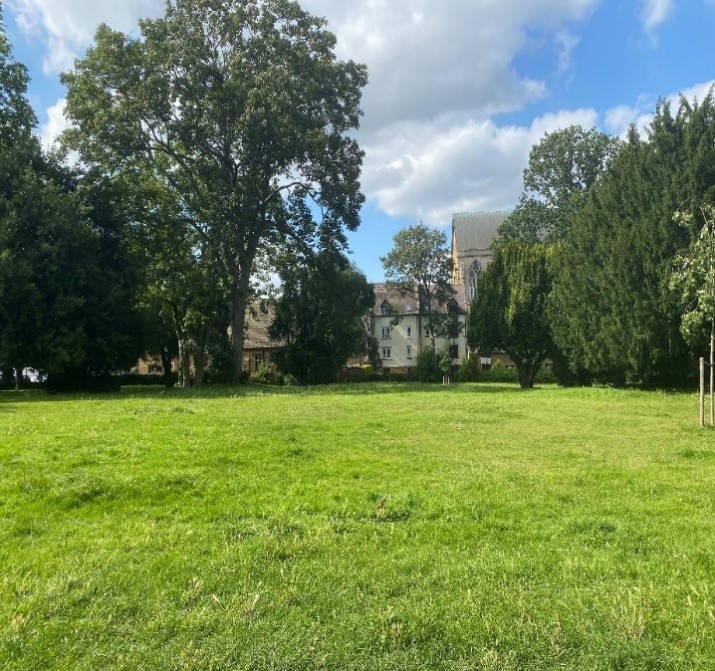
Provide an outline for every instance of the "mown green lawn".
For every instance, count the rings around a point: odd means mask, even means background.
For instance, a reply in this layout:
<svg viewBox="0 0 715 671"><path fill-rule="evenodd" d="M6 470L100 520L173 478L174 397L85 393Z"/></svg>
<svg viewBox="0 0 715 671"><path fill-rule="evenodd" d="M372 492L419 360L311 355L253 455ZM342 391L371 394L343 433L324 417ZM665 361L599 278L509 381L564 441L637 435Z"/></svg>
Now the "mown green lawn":
<svg viewBox="0 0 715 671"><path fill-rule="evenodd" d="M0 669L73 669L341 669L715 669L715 431L698 429L696 395L603 389L564 390L549 386L525 393L506 385L419 386L376 384L313 389L222 389L192 392L131 389L107 397L49 396L36 392L0 392Z"/></svg>

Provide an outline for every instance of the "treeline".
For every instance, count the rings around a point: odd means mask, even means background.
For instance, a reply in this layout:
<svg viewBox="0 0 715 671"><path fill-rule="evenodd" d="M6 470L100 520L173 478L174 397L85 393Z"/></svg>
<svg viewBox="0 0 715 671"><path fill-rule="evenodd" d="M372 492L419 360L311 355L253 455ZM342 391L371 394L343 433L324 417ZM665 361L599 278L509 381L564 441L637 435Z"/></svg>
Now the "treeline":
<svg viewBox="0 0 715 671"><path fill-rule="evenodd" d="M214 380L243 381L244 330L262 280L279 274L293 300L322 291L315 273L331 272L331 290L346 286L352 293L341 312L322 304L311 313L291 314L288 302L278 301L276 333L286 344L285 371L307 381L320 377L319 365L333 370L340 359L366 346L362 320L369 289L365 278L345 259L346 232L359 226L361 150L350 134L359 121L361 90L368 79L364 65L335 58L335 39L322 20L283 0L178 0L166 4L164 17L140 21L137 38L99 26L93 47L61 78L67 89L66 114L71 125L62 138L63 150L74 152L79 170L70 169L58 159L44 155L35 136L37 120L27 100L27 69L13 58L4 30L0 27L0 364L3 383L22 382L22 371L30 367L45 375L55 389L102 385L113 371L129 368L144 351L160 354L165 372L177 356L183 384L201 384L210 361ZM313 335L319 322L323 340Z"/></svg>
<svg viewBox="0 0 715 671"><path fill-rule="evenodd" d="M680 100L676 111L666 102L659 102L650 125L642 134L633 126L624 141L575 127L549 134L532 150L525 176L526 191L514 213L502 224L494 261L483 277L472 311L469 343L480 348L499 347L513 355L518 367L524 371L522 386L531 386L533 369L550 357L561 380L570 383L598 381L622 384L628 381L650 385L680 384L696 372L696 358L706 352L712 321L712 298L702 299L702 287L711 286L715 267L704 260L689 278L681 274L694 265L682 264L702 236L713 235L708 210L715 202L715 103L712 90L703 101ZM697 325L693 329L693 303L701 291Z"/></svg>

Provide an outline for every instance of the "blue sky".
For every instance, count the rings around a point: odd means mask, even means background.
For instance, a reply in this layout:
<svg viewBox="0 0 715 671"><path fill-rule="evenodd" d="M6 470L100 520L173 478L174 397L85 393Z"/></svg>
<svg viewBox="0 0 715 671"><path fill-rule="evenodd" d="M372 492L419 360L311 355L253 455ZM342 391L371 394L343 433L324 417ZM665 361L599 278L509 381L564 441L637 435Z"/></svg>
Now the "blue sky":
<svg viewBox="0 0 715 671"><path fill-rule="evenodd" d="M715 0L443 0L353 0L349 4L326 0L302 0L305 9L325 17L338 38L338 55L367 63L371 79L362 100L365 114L358 138L366 153L362 187L367 199L361 229L349 237L355 261L373 282L384 278L379 258L390 250L395 232L420 220L448 231L452 212L511 208L518 198L530 147L548 132L575 123L621 135L630 123L646 124L658 98L676 99L679 91L702 98L715 78ZM46 145L63 126L63 90L57 77L88 47L100 21L127 32L135 30L138 17L161 14L164 0L4 0L5 20L16 58L28 66L32 80L29 95L40 122L40 131Z"/></svg>

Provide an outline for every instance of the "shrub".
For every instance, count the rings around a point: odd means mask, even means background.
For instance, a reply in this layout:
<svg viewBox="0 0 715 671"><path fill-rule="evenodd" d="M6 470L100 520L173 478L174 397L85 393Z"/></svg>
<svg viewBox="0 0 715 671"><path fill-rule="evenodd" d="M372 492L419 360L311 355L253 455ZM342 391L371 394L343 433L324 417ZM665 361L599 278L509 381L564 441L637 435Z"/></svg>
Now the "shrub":
<svg viewBox="0 0 715 671"><path fill-rule="evenodd" d="M414 376L419 382L430 383L441 382L442 378L442 373L440 369L439 360L437 355L433 349L429 347L425 347L416 355L416 365L414 371Z"/></svg>
<svg viewBox="0 0 715 671"><path fill-rule="evenodd" d="M474 382L480 379L481 374L479 362L476 356L471 356L473 357L463 360L458 370L457 376L457 380L461 382Z"/></svg>
<svg viewBox="0 0 715 671"><path fill-rule="evenodd" d="M296 377L289 373L287 373L280 376L279 383L284 386L297 386L299 383Z"/></svg>
<svg viewBox="0 0 715 671"><path fill-rule="evenodd" d="M518 374L516 368L506 368L498 359L493 366L488 370L482 371L480 375L480 381L500 383L518 383Z"/></svg>
<svg viewBox="0 0 715 671"><path fill-rule="evenodd" d="M229 339L222 334L217 334L210 342L208 348L208 365L204 373L203 384L224 384L233 382L233 352ZM247 373L244 379L242 377L241 384L245 384L249 378Z"/></svg>
<svg viewBox="0 0 715 671"><path fill-rule="evenodd" d="M109 371L96 371L87 369L83 367L73 367L59 373L50 373L43 387L48 391L54 393L62 393L88 391L93 392L119 392L121 385L121 376L113 374Z"/></svg>
<svg viewBox="0 0 715 671"><path fill-rule="evenodd" d="M168 372L167 374L153 373L148 374L128 373L121 375L120 382L121 386L134 385L163 385L168 388L173 387L178 380L178 374L174 372Z"/></svg>
<svg viewBox="0 0 715 671"><path fill-rule="evenodd" d="M262 363L257 367L255 372L251 376L251 380L256 383L266 385L272 385L277 384L277 379L270 364L266 363Z"/></svg>

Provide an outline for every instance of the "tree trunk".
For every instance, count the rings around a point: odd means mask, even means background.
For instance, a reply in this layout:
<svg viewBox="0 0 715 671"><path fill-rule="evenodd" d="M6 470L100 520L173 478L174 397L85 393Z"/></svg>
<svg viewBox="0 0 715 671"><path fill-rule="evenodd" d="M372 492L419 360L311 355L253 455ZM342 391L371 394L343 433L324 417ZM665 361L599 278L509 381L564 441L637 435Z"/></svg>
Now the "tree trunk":
<svg viewBox="0 0 715 671"><path fill-rule="evenodd" d="M22 368L23 367L19 366L15 368L15 389L20 391L23 387L23 379Z"/></svg>
<svg viewBox="0 0 715 671"><path fill-rule="evenodd" d="M205 351L201 350L197 350L195 354L195 358L194 387L201 387L202 385L204 371L205 369L206 355Z"/></svg>
<svg viewBox="0 0 715 671"><path fill-rule="evenodd" d="M181 377L181 386L184 388L190 388L190 350L187 339L183 338L179 338L179 357Z"/></svg>
<svg viewBox="0 0 715 671"><path fill-rule="evenodd" d="M238 277L234 278L230 313L231 335L230 341L233 353L233 379L235 383L242 383L244 331L250 286L250 274L241 268Z"/></svg>
<svg viewBox="0 0 715 671"><path fill-rule="evenodd" d="M535 376L538 368L538 365L532 362L519 361L515 361L520 385L521 389L531 389L533 388Z"/></svg>
<svg viewBox="0 0 715 671"><path fill-rule="evenodd" d="M207 356L206 352L210 333L210 326L204 323L198 332L194 361L195 368L194 381L194 386L199 387L202 385Z"/></svg>
<svg viewBox="0 0 715 671"><path fill-rule="evenodd" d="M161 357L163 372L164 383L166 388L171 388L173 384L171 376L171 357L168 348L163 347L161 351Z"/></svg>

